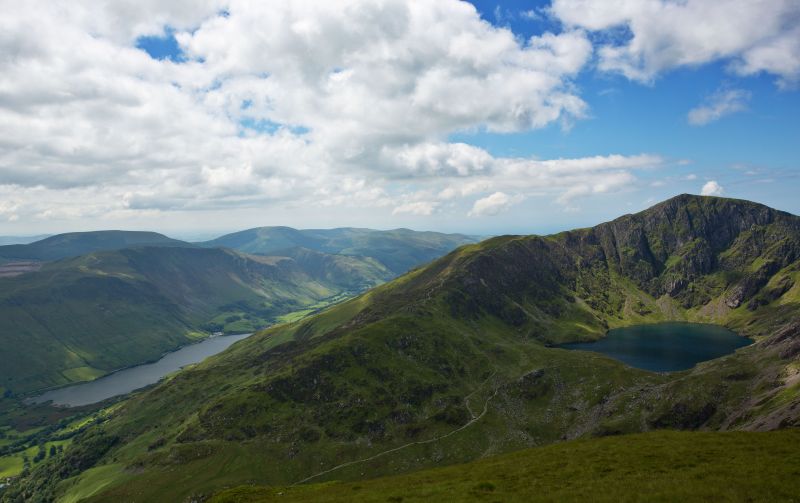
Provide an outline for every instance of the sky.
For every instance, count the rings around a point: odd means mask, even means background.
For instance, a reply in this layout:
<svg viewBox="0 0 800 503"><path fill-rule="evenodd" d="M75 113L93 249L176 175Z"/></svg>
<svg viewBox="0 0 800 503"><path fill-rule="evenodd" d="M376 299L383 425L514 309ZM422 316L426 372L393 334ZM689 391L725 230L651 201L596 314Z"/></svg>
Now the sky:
<svg viewBox="0 0 800 503"><path fill-rule="evenodd" d="M0 236L106 229L154 230L180 237L198 237L258 226L407 228L476 234L543 233L592 225L684 193L746 198L800 215L800 2L793 0L612 0L493 1L425 0L232 0L0 1Z"/></svg>

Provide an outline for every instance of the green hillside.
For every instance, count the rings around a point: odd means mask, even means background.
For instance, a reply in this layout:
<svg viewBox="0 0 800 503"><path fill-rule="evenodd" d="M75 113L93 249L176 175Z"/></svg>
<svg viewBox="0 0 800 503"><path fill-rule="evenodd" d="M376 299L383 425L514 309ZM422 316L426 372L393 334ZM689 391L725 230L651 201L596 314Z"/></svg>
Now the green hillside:
<svg viewBox="0 0 800 503"><path fill-rule="evenodd" d="M110 420L77 436L66 456L43 464L5 496L11 501L20 494L32 501L60 497L66 501L94 493L97 501L120 500L177 501L244 484L286 485L331 480L359 480L470 461L487 456L587 436L633 433L658 429L767 430L800 424L800 277L800 218L750 202L708 197L680 196L643 211L596 227L548 236L506 236L463 247L426 266L310 318L265 330L123 404ZM609 327L666 320L689 320L722 324L758 340L733 354L682 372L658 374L632 368L598 354L554 348L553 343L602 337Z"/></svg>
<svg viewBox="0 0 800 503"><path fill-rule="evenodd" d="M291 257L256 257L219 249L200 249L173 247L140 247L108 252L99 252L47 264L38 272L10 278L0 278L0 379L4 387L18 393L93 378L122 367L154 359L211 331L249 332L276 321L278 317L348 293L352 294L389 279L393 274L373 260L298 251Z"/></svg>
<svg viewBox="0 0 800 503"><path fill-rule="evenodd" d="M271 254L291 248L300 247L333 254L371 257L379 261L396 274L402 274L410 269L439 257L461 245L476 242L474 238L459 234L445 234L433 232L420 232L403 229L384 231L354 228L321 229L299 230L287 227L260 227L223 236L214 240L198 244L207 247L227 247L248 253L261 254Z"/></svg>
<svg viewBox="0 0 800 503"><path fill-rule="evenodd" d="M27 244L21 244L0 246L0 258L13 260L18 259L46 261L50 261L83 255L94 252L115 250L135 246L163 246L192 247L189 243L169 238L161 234L151 232L110 230L108 231L80 232L60 234Z"/></svg>
<svg viewBox="0 0 800 503"><path fill-rule="evenodd" d="M374 502L476 501L530 502L535 501L745 501L767 502L796 501L800 490L800 448L800 429L764 433L736 432L730 433L662 432L574 441L492 457L467 464L428 470L406 475L346 483L332 483L285 487L262 487L244 486L224 491L210 499L210 503L320 502L324 503Z"/></svg>

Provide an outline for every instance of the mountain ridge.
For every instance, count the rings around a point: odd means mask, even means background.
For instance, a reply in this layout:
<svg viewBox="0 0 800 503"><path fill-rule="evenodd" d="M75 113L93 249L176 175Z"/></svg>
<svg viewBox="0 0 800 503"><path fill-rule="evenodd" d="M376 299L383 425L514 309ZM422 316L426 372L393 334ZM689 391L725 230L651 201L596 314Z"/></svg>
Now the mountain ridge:
<svg viewBox="0 0 800 503"><path fill-rule="evenodd" d="M378 230L363 228L346 227L329 229L298 229L283 226L257 227L225 235L210 241L196 243L204 247L224 246L244 252L258 254L269 254L280 253L288 249L301 247L326 253L359 256L368 256L380 261L397 275L402 274L409 269L438 257L460 245L476 241L474 238L461 234L448 234L426 231L414 231L407 229Z"/></svg>

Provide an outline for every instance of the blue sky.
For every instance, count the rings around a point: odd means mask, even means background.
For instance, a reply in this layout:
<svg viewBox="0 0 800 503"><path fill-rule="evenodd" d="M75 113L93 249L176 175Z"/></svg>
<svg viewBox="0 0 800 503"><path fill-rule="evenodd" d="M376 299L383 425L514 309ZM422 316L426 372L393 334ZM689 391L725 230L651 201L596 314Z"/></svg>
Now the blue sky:
<svg viewBox="0 0 800 503"><path fill-rule="evenodd" d="M348 0L323 8L312 2L279 1L262 7L235 0L207 0L193 6L107 5L98 11L89 3L76 2L73 11L31 12L23 6L8 14L17 45L30 38L42 47L38 54L15 50L3 72L11 100L0 103L5 143L0 150L0 235L106 228L145 228L183 235L222 232L255 225L405 227L484 234L546 232L594 224L684 192L713 194L753 200L800 214L800 119L800 30L790 21L800 15L800 6L774 1L721 0L713 5L696 0L676 4L660 0L623 0L616 7L584 0L524 1L473 1L476 12L455 0L429 4L399 1ZM62 67L42 65L54 57L70 63Z"/></svg>
<svg viewBox="0 0 800 503"><path fill-rule="evenodd" d="M601 74L588 66L576 80L582 96L590 105L590 119L578 121L566 132L556 124L540 131L501 135L483 133L455 135L457 139L482 146L496 155L536 155L548 158L589 156L599 152L630 154L641 152L659 153L675 160L687 160L692 162L671 171L675 178L693 173L700 179L715 179L724 187L726 196L753 199L800 215L800 93L797 88L781 89L776 86L774 76L766 73L742 77L727 72L728 60L721 60L693 67L680 68L667 72L648 84L631 81L620 75ZM512 29L520 37L528 38L554 28L554 23L543 14L550 2L508 1L472 1L487 22ZM746 90L752 94L747 109L703 126L691 126L687 120L687 112L725 86ZM644 204L683 192L698 193L698 183L687 180L676 180L663 186L650 188L646 198L628 202ZM541 15L533 22L520 14L532 10ZM653 172L642 178L656 181L663 178L663 172ZM587 215L586 222L591 223L593 218ZM603 216L614 214L604 211Z"/></svg>

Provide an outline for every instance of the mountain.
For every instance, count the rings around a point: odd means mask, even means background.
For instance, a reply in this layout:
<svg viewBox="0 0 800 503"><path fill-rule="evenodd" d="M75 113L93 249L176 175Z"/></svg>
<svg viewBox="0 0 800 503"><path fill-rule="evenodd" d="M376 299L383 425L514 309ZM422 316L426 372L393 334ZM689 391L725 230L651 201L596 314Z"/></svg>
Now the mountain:
<svg viewBox="0 0 800 503"><path fill-rule="evenodd" d="M459 234L445 234L433 232L421 232L404 229L382 231L369 229L349 228L299 230L287 227L260 227L222 236L217 239L197 244L206 247L226 247L253 254L273 254L291 248L300 247L327 253L354 256L365 256L377 259L396 274L402 274L410 269L439 257L461 245L476 242L475 238Z"/></svg>
<svg viewBox="0 0 800 503"><path fill-rule="evenodd" d="M89 501L127 500L172 501L203 498L224 488L244 484L286 485L331 480L356 480L470 461L490 455L582 437L624 434L660 429L768 430L800 424L800 218L748 201L682 195L638 213L593 227L547 236L502 236L462 247L428 265L309 318L268 329L126 401L104 422L78 435L64 457L42 464L6 498L90 497ZM731 355L703 363L687 371L664 374L635 369L598 354L556 348L554 343L601 338L608 328L664 320L684 320L723 324L757 341Z"/></svg>
<svg viewBox="0 0 800 503"><path fill-rule="evenodd" d="M392 273L374 260L331 255L295 249L291 256L275 257L252 256L221 249L181 248L177 247L141 247L93 253L46 264L37 272L0 279L0 382L11 391L22 392L94 378L119 368L155 359L164 353L204 336L200 331L251 331L275 321L279 315L309 307L336 296L355 293L392 278Z"/></svg>
<svg viewBox="0 0 800 503"><path fill-rule="evenodd" d="M13 260L28 260L49 261L78 256L94 252L115 250L135 246L167 246L188 247L193 246L188 243L172 239L160 234L152 232L107 230L107 231L80 232L60 234L27 244L0 246L0 259Z"/></svg>

